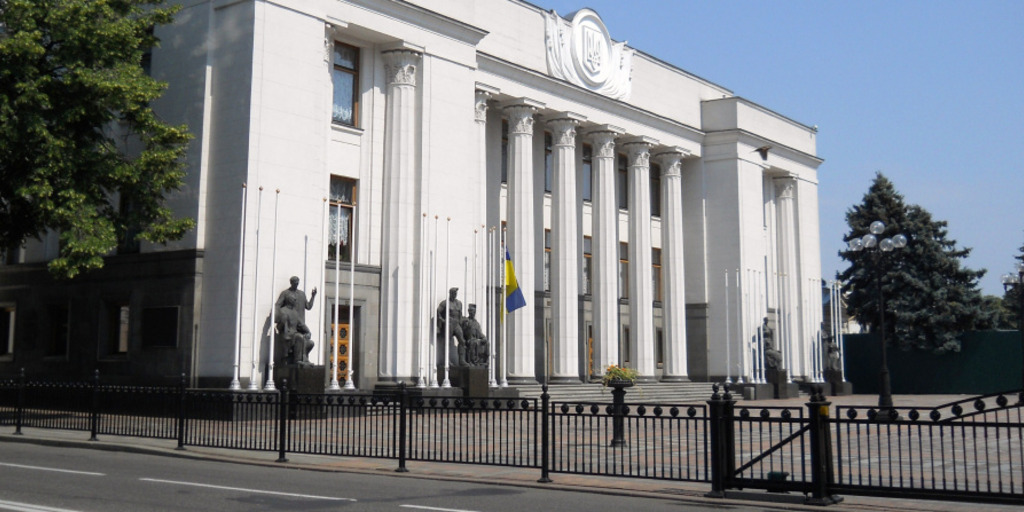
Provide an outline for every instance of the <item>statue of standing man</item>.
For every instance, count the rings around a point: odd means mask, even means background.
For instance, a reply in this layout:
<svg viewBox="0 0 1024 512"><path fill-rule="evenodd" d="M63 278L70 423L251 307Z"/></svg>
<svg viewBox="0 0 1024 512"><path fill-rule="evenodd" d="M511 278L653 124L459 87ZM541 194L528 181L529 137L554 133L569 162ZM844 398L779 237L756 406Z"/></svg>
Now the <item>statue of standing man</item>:
<svg viewBox="0 0 1024 512"><path fill-rule="evenodd" d="M462 328L462 303L457 298L458 287L452 287L449 291L449 298L439 303L436 314L437 322L437 338L446 342L446 353L452 363L458 365L465 365L465 339ZM454 360L449 342L453 337L455 341L455 350L458 355ZM447 325L449 339L445 341L446 325Z"/></svg>
<svg viewBox="0 0 1024 512"><path fill-rule="evenodd" d="M286 361L291 364L298 364L302 366L310 366L308 355L314 345L311 339L311 332L304 321L305 310L311 310L317 291L314 287L307 302L304 291L297 289L300 281L296 275L290 279L290 287L281 293L275 305L276 327L281 336L286 352Z"/></svg>

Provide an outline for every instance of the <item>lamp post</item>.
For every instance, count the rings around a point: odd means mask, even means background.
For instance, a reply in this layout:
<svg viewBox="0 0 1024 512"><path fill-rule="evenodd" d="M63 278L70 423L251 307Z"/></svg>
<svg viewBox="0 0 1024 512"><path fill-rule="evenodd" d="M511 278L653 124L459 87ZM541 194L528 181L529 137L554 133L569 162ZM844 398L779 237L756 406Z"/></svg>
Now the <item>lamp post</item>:
<svg viewBox="0 0 1024 512"><path fill-rule="evenodd" d="M879 322L881 353L881 367L879 373L880 388L878 405L879 409L878 417L882 419L889 417L893 408L890 378L887 360L887 349L885 335L885 307L880 266L882 254L906 247L907 239L903 234L897 234L880 240L877 238L885 232L885 225L882 221L876 220L870 224L869 233L849 241L849 249L855 252L868 251L871 256L872 264L876 269L876 283L879 305Z"/></svg>
<svg viewBox="0 0 1024 512"><path fill-rule="evenodd" d="M1016 289L1018 301L1017 320L1021 340L1022 354L1022 358L1024 358L1024 262L1016 262L1015 267L1018 275L1007 273L1000 277L1005 291ZM1024 400L1024 360L1022 360L1022 385L1021 400Z"/></svg>

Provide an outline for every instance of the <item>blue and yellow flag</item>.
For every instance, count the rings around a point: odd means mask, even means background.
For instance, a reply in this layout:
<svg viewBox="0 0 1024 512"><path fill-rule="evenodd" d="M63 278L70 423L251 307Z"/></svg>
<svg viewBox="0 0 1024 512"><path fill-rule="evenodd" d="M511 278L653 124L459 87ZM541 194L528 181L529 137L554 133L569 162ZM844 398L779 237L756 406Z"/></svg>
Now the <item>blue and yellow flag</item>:
<svg viewBox="0 0 1024 512"><path fill-rule="evenodd" d="M514 270L513 264L508 251L506 247L505 254L505 310L510 313L527 305L523 294L518 285Z"/></svg>

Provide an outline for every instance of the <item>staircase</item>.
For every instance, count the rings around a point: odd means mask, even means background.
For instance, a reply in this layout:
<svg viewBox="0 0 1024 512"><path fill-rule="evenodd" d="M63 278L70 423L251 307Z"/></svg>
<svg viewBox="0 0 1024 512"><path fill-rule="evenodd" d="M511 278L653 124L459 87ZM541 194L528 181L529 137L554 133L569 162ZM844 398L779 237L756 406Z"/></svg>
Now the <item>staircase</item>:
<svg viewBox="0 0 1024 512"><path fill-rule="evenodd" d="M689 404L703 403L710 399L712 392L712 383L706 382L651 382L638 384L631 388L626 388L625 403ZM599 383L574 383L570 384L551 384L548 389L551 402L592 402L611 403L612 399L611 388L605 388ZM539 384L516 385L521 397L540 399L543 387Z"/></svg>

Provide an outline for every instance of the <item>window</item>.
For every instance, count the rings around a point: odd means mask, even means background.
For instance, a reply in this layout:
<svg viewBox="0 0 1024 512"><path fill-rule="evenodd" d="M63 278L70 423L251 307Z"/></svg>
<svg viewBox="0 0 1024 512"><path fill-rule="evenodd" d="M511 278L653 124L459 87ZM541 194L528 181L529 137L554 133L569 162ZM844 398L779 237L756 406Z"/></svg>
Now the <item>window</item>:
<svg viewBox="0 0 1024 512"><path fill-rule="evenodd" d="M335 41L333 55L333 99L332 122L352 126L357 126L359 121L359 97L358 93L359 73L359 49L355 47L341 43Z"/></svg>
<svg viewBox="0 0 1024 512"><path fill-rule="evenodd" d="M552 136L550 132L544 132L544 157L545 161L544 166L544 191L549 194L552 190L553 179L552 158Z"/></svg>
<svg viewBox="0 0 1024 512"><path fill-rule="evenodd" d="M582 147L582 197L584 201L592 201L592 180L593 156L592 147L585 143Z"/></svg>
<svg viewBox="0 0 1024 512"><path fill-rule="evenodd" d="M0 360L11 360L13 356L15 336L15 306L11 304L0 305Z"/></svg>
<svg viewBox="0 0 1024 512"><path fill-rule="evenodd" d="M619 247L619 274L618 278L619 290L619 299L628 299L629 295L629 266L628 243L620 242Z"/></svg>
<svg viewBox="0 0 1024 512"><path fill-rule="evenodd" d="M105 341L102 351L101 356L110 356L123 355L128 352L129 336L130 310L129 305L127 301L110 301L105 304L105 320L103 337Z"/></svg>
<svg viewBox="0 0 1024 512"><path fill-rule="evenodd" d="M627 157L620 154L617 161L616 185L617 203L618 208L628 210L628 172Z"/></svg>
<svg viewBox="0 0 1024 512"><path fill-rule="evenodd" d="M501 129L501 183L507 183L508 179L508 167L509 127L507 120L502 120Z"/></svg>
<svg viewBox="0 0 1024 512"><path fill-rule="evenodd" d="M582 292L584 295L588 295L592 293L591 289L592 281L592 237L584 236L583 243L583 254L584 258L583 267L583 283Z"/></svg>
<svg viewBox="0 0 1024 512"><path fill-rule="evenodd" d="M652 248L652 288L654 301L662 301L662 295L661 248Z"/></svg>
<svg viewBox="0 0 1024 512"><path fill-rule="evenodd" d="M661 170L657 164L651 164L650 173L650 199L651 215L661 217L661 184L660 180Z"/></svg>
<svg viewBox="0 0 1024 512"><path fill-rule="evenodd" d="M45 357L66 357L68 350L69 337L70 333L69 324L69 317L70 311L68 305L51 305L48 309L49 337L45 353Z"/></svg>
<svg viewBox="0 0 1024 512"><path fill-rule="evenodd" d="M21 250L19 246L15 246L3 250L0 254L0 260L6 265L13 265L19 263Z"/></svg>
<svg viewBox="0 0 1024 512"><path fill-rule="evenodd" d="M664 368L664 345L663 330L660 328L656 328L656 363L658 368Z"/></svg>
<svg viewBox="0 0 1024 512"><path fill-rule="evenodd" d="M546 229L544 233L544 258L543 263L544 267L543 274L543 283L545 291L550 291L550 278L551 256L551 229Z"/></svg>
<svg viewBox="0 0 1024 512"><path fill-rule="evenodd" d="M178 307L173 306L169 307L155 307L143 309L141 320L141 337L144 347L176 347L178 339Z"/></svg>
<svg viewBox="0 0 1024 512"><path fill-rule="evenodd" d="M356 194L357 190L356 181L332 175L330 189L330 207L328 251L328 260L334 260L339 259L346 262L351 261L351 236L353 225L353 217L356 204Z"/></svg>
<svg viewBox="0 0 1024 512"><path fill-rule="evenodd" d="M620 340L620 358L624 364L630 362L631 345L630 334L630 327L627 325L623 325L621 333L622 337Z"/></svg>

